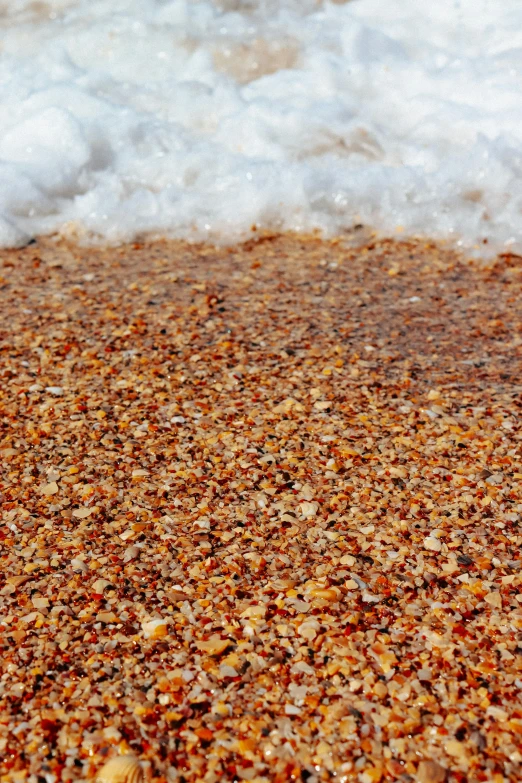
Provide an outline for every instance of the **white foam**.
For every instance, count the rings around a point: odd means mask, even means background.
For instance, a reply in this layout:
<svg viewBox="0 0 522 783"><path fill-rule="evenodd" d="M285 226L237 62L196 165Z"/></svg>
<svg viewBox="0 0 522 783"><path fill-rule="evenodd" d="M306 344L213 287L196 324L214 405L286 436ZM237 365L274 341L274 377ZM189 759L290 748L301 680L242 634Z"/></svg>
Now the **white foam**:
<svg viewBox="0 0 522 783"><path fill-rule="evenodd" d="M457 242L467 249L484 248L522 250L522 5L519 0L438 0L435 4L412 0L357 0L343 4L319 0L64 0L43 1L11 0L0 5L0 245L13 246L39 234L58 233L84 241L120 242L144 234L228 242L248 238L255 224L258 229L343 232L359 222L391 235L424 234Z"/></svg>

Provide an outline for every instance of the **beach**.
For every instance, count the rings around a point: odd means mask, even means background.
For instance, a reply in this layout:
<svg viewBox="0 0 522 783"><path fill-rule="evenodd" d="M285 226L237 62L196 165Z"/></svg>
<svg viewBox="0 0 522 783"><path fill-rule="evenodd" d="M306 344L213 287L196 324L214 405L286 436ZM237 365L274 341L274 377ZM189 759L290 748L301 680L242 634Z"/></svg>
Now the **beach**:
<svg viewBox="0 0 522 783"><path fill-rule="evenodd" d="M399 7L384 0L337 2L326 0L117 0L93 5L92 0L51 0L47 3L15 0L0 10L0 106L0 247L19 247L34 237L59 235L70 242L124 244L144 235L222 245L244 242L261 230L341 236L360 224L384 237L426 236L451 243L468 255L521 254L520 160L522 153L522 108L519 83L522 10L519 0L493 4L484 0L441 0L429 6L406 0Z"/></svg>
<svg viewBox="0 0 522 783"><path fill-rule="evenodd" d="M94 250L44 238L19 250L0 250L2 526L1 536L0 782L26 783L91 780L110 757L131 754L141 761L147 781L309 781L514 782L521 778L522 689L521 478L520 428L522 319L519 306L522 258L511 254L474 262L430 241L355 241L269 235L231 249L162 240Z"/></svg>

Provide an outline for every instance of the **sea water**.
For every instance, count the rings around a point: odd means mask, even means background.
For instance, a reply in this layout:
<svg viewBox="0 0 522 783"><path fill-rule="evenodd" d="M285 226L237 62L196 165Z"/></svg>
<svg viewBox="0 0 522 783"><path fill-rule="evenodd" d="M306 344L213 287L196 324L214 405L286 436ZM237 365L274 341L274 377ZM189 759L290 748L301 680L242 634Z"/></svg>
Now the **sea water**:
<svg viewBox="0 0 522 783"><path fill-rule="evenodd" d="M17 246L38 235L56 233L83 242L117 243L144 235L177 237L226 243L243 240L264 230L343 233L361 225L390 236L422 235L447 240L470 252L522 250L522 2L518 0L439 0L435 2L370 0L95 0L5 0L0 3L0 246Z"/></svg>

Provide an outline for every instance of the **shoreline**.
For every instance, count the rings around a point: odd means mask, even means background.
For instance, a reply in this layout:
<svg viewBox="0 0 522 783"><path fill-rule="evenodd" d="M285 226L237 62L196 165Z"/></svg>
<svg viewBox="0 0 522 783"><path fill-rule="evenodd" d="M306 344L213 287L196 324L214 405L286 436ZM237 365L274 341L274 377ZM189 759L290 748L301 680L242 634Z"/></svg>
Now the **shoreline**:
<svg viewBox="0 0 522 783"><path fill-rule="evenodd" d="M520 433L522 319L518 307L522 262L517 256L474 262L429 242L376 241L356 248L335 240L279 236L228 249L158 241L108 249L84 248L43 240L20 250L0 251L2 378L2 569L0 781L92 779L112 755L132 753L144 763L147 780L181 782L324 780L443 783L519 781L522 758L518 746L522 723L520 515L522 511Z"/></svg>

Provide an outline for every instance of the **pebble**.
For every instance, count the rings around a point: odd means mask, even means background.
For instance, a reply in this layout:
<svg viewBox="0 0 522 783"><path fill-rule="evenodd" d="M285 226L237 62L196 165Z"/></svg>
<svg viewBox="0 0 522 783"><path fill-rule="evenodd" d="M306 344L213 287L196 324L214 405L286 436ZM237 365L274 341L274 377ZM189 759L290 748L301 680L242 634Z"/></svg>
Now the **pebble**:
<svg viewBox="0 0 522 783"><path fill-rule="evenodd" d="M424 760L419 763L416 778L417 783L442 783L446 780L447 770L435 761L431 760Z"/></svg>

